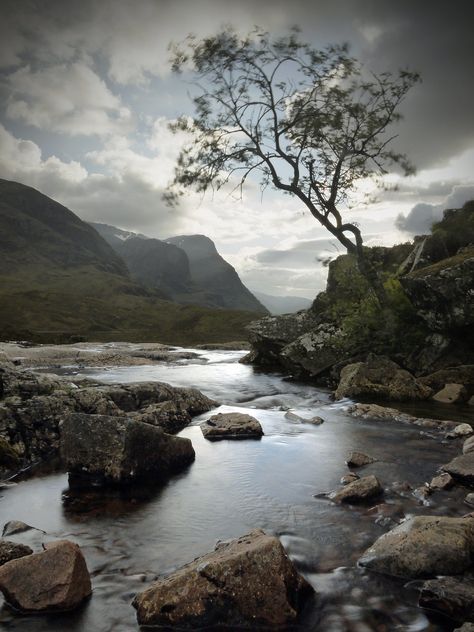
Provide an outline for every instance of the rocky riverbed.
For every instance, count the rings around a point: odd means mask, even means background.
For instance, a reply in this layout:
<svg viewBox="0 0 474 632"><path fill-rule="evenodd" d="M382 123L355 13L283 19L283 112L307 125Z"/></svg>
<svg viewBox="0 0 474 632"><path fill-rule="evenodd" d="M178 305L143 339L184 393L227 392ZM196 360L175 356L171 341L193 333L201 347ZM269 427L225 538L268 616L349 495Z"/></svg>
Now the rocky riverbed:
<svg viewBox="0 0 474 632"><path fill-rule="evenodd" d="M138 628L133 601L140 621L196 629L200 626L228 623L257 629L259 624L292 630L448 630L473 619L471 574L474 551L474 519L469 515L474 459L468 424L474 410L466 403L451 405L431 401L387 406L333 400L331 392L258 370L238 362L245 352L227 350L179 349L157 345L74 345L66 347L30 347L2 345L2 464L5 479L25 465L27 469L2 485L0 500L2 522L23 521L37 529L7 527L0 555L19 557L0 566L0 587L7 584L30 555L42 569L48 556L59 556L58 539L78 544L91 578L92 595L88 597L87 580L70 581L79 589L74 611L22 614L2 605L0 623L9 630L126 632ZM220 441L209 441L199 426L229 429L241 418L257 420L258 437L235 440L235 430ZM159 446L150 453L163 454L176 441L187 456L179 466L157 476L157 459L146 455L146 444ZM195 604L186 609L177 595L186 590L195 572L201 578ZM228 571L243 578L227 589L224 579ZM79 485L65 472L87 474ZM64 545L64 560L77 550ZM150 466L139 472L140 454ZM233 542L213 552L217 541ZM50 470L30 467L41 460ZM255 599L255 586L261 586L262 594ZM21 557L14 544L23 546ZM267 606L274 599L278 609Z"/></svg>

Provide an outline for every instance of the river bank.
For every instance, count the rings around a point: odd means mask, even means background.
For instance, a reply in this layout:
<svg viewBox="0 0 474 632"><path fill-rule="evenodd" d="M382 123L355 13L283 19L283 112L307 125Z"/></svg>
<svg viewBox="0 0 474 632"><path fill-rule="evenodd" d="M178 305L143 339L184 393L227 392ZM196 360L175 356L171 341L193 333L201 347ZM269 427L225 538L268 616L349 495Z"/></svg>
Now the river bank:
<svg viewBox="0 0 474 632"><path fill-rule="evenodd" d="M237 537L257 527L278 536L296 566L317 592L294 629L349 630L452 630L456 624L419 609L417 584L365 571L355 563L380 536L408 517L426 515L460 518L470 510L464 501L469 489L461 485L428 494L419 493L443 465L461 453L463 438L446 439L446 431L406 423L359 418L349 415L350 400L333 401L329 390L285 379L285 375L262 372L237 362L245 352L221 350L147 348L146 352L171 354L167 361L148 358L148 364L134 364L136 348L130 344L122 354L134 359L127 365L111 362L111 347L98 345L93 349L80 348L81 354L90 353L94 364L63 357L58 361L36 362L35 366L57 373L62 380L111 385L166 381L179 388L194 387L221 405L199 415L177 435L192 441L197 458L189 468L156 487L143 485L116 490L73 490L68 486L67 475L60 470L26 479L1 491L0 506L4 520L22 520L47 532L49 538L69 538L80 545L92 575L93 597L76 613L26 617L2 607L0 621L11 630L126 631L138 628L129 602L154 579L211 550L216 541ZM355 449L371 456L376 460L356 470L361 477L373 475L379 480L385 494L367 505L334 505L323 493L341 488L340 478L348 473L347 454ZM265 433L261 440L211 443L202 436L199 425L213 414L231 412L249 413L259 420ZM424 416L446 418L446 406L422 401ZM470 408L450 406L454 423L467 421ZM317 415L325 421L318 426L304 421ZM30 350L30 357L41 352Z"/></svg>

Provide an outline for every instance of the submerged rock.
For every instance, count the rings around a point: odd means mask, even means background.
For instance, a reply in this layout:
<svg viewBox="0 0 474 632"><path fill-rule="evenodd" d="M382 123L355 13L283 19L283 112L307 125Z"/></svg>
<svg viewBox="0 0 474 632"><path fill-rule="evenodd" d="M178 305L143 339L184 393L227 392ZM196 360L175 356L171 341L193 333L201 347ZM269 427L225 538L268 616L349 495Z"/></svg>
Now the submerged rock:
<svg viewBox="0 0 474 632"><path fill-rule="evenodd" d="M347 457L346 464L350 467L360 467L371 463L376 462L376 459L364 453L357 451L350 451Z"/></svg>
<svg viewBox="0 0 474 632"><path fill-rule="evenodd" d="M354 398L364 396L395 400L420 400L427 399L431 394L431 389L421 383L409 372L399 367L396 363L385 357L379 356L370 356L366 362L359 362L345 366L341 372L340 381L335 393L336 400L346 397Z"/></svg>
<svg viewBox="0 0 474 632"><path fill-rule="evenodd" d="M133 604L137 611L137 620L140 625L154 625L178 627L182 629L194 629L218 625L228 626L235 630L240 626L254 629L260 626L275 630L295 621L306 599L314 590L297 572L278 539L267 535L262 530L255 530L246 535L226 543L219 543L214 551L198 558L153 584L146 590L135 597Z"/></svg>
<svg viewBox="0 0 474 632"><path fill-rule="evenodd" d="M7 602L17 609L28 612L46 612L54 610L68 610L78 607L91 593L91 583L85 560L79 547L74 543L67 541L58 541L46 545L45 551L10 561L0 567L0 589L3 593Z"/></svg>
<svg viewBox="0 0 474 632"><path fill-rule="evenodd" d="M2 539L0 542L0 566L10 561L33 553L32 549L28 546L21 544Z"/></svg>
<svg viewBox="0 0 474 632"><path fill-rule="evenodd" d="M454 486L455 482L451 475L446 472L438 475L433 478L430 483L429 486L433 491L446 490L450 489Z"/></svg>
<svg viewBox="0 0 474 632"><path fill-rule="evenodd" d="M474 618L474 583L464 578L460 579L453 577L443 577L424 582L421 591L419 599L419 605L428 609L438 611L456 621L460 622Z"/></svg>
<svg viewBox="0 0 474 632"><path fill-rule="evenodd" d="M190 464L196 457L190 440L165 434L162 429L125 417L114 417L99 415L87 415L78 413L68 416L61 428L61 452L63 460L70 474L75 475L80 479L89 479L95 483L105 483L124 484L138 480L156 481Z"/></svg>
<svg viewBox="0 0 474 632"><path fill-rule="evenodd" d="M200 427L205 438L214 440L223 439L236 439L259 438L264 434L260 422L253 417L247 414L234 412L230 413L219 413L211 417L200 425Z"/></svg>
<svg viewBox="0 0 474 632"><path fill-rule="evenodd" d="M474 484L474 452L469 452L455 458L441 468L446 472L447 472L454 478L465 484L470 485Z"/></svg>
<svg viewBox="0 0 474 632"><path fill-rule="evenodd" d="M329 499L336 503L345 503L352 504L368 502L383 494L383 489L378 480L373 474L369 476L363 477L348 484L339 490L332 492L328 495Z"/></svg>
<svg viewBox="0 0 474 632"><path fill-rule="evenodd" d="M393 576L411 578L462 573L471 567L471 560L474 553L474 520L467 518L457 518L429 516L417 516L408 520L380 537L362 556L358 563L369 570Z"/></svg>

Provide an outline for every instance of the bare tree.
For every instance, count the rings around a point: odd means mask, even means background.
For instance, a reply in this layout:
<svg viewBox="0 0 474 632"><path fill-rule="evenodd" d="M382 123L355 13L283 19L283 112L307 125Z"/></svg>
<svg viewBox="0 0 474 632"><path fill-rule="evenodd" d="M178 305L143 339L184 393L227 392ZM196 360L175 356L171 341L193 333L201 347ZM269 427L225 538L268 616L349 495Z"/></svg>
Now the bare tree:
<svg viewBox="0 0 474 632"><path fill-rule="evenodd" d="M352 254L356 256L359 269L375 292L380 303L385 304L385 294L382 282L366 254L360 229L355 223L345 222L342 215L358 182L367 178L376 179L387 173L388 167L398 166L406 174L414 172L405 155L389 150L389 144L396 137L387 133L389 126L400 119L398 108L408 91L420 78L415 72L403 71L394 76L390 73L367 74L358 61L349 55L347 46L329 46L320 51L301 41L296 28L284 37L272 39L267 32L257 29L242 39L230 27L215 36L200 40L190 36L181 44L172 46L172 65L175 72L192 72L199 93L194 99L195 119L182 117L171 127L176 130L187 130L191 135L179 157L168 197L171 201L191 187L201 192L221 187L231 180L236 180L236 189L241 191L248 177L257 174L263 188L270 185L299 199L317 220Z"/></svg>

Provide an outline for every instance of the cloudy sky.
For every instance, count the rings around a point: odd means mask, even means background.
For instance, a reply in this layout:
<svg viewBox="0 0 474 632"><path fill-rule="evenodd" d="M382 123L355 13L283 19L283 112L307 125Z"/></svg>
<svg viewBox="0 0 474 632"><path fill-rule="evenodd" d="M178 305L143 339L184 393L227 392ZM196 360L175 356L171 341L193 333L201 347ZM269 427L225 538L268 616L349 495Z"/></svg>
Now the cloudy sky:
<svg viewBox="0 0 474 632"><path fill-rule="evenodd" d="M313 296L324 284L326 272L320 261L342 250L294 200L268 190L262 197L259 188L250 182L241 201L223 193L203 198L190 192L178 209L169 209L160 196L170 179L181 139L170 134L167 123L179 115L192 113L188 84L169 73L168 42L181 40L191 31L200 36L209 35L229 23L244 33L259 25L278 35L296 23L302 28L302 37L316 47L348 41L352 53L375 71L409 68L421 72L423 83L413 89L403 106L404 119L398 127L397 145L410 156L417 168L417 175L398 181L398 191L384 193L376 204L351 211L348 217L362 226L367 244L391 244L409 239L412 234L424 232L446 207L455 207L474 197L474 39L472 35L474 8L472 1L387 0L270 0L100 0L3 0L0 27L0 177L27 183L67 206L85 220L100 221L160 238L178 234L204 233L213 239L222 255L233 264L249 287L271 294Z"/></svg>

